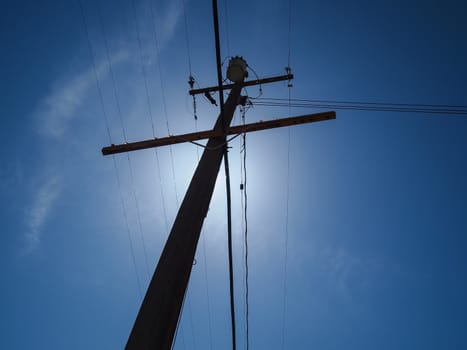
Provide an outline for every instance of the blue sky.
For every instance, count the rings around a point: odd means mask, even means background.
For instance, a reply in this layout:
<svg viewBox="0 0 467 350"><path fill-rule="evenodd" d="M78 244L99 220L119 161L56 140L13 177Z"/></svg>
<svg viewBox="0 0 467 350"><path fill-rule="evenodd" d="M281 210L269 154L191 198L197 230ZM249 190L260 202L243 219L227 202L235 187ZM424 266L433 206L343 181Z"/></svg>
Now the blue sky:
<svg viewBox="0 0 467 350"><path fill-rule="evenodd" d="M116 157L102 158L100 148L112 142L133 141L152 137L151 114L157 137L211 128L218 110L201 97L197 98L198 122L195 126L188 89L189 61L199 87L217 83L210 1L185 0L189 54L187 48L183 1L127 1L82 1L86 27L78 1L30 1L4 4L0 17L1 56L0 201L1 222L0 349L123 349L144 293L198 158L194 144L159 149L157 163L153 149ZM254 349L336 349L467 349L467 277L467 118L463 116L354 111L337 111L337 120L247 135L250 314L250 347ZM239 53L260 76L284 74L290 42L290 62L294 76L292 98L455 105L467 105L467 7L462 1L292 1L291 33L288 41L288 0L220 1L222 58ZM224 176L221 172L199 245L175 349L228 349L230 340ZM233 194L235 289L239 348L243 348L245 333L240 184L240 139L230 145ZM251 107L246 117L249 122L289 116L288 108ZM263 97L288 97L286 82L263 86ZM151 11L153 5L159 53L157 58ZM287 292L284 299L285 239L288 243L286 272ZM308 114L310 109L291 108L290 115ZM253 86L246 93L256 97L259 88Z"/></svg>

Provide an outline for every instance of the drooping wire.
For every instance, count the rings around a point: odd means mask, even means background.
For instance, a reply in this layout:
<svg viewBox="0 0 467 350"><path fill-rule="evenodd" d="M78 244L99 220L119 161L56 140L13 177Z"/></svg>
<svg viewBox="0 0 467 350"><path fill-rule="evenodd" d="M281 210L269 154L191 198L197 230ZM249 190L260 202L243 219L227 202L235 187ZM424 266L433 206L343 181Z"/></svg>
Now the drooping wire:
<svg viewBox="0 0 467 350"><path fill-rule="evenodd" d="M232 331L232 349L236 350L236 333L235 310L234 292L233 275L233 265L232 242L232 231L231 198L230 173L229 167L228 150L228 144L225 144L224 159L226 184L227 206L227 216L228 238L229 272L229 278L230 300L231 315Z"/></svg>
<svg viewBox="0 0 467 350"><path fill-rule="evenodd" d="M281 349L285 349L285 335L287 300L287 278L288 256L289 227L289 210L290 188L290 155L291 135L291 131L288 127L287 140L287 158L286 189L286 203L285 226L285 251L284 255L283 288L283 298L282 321L282 330L281 345ZM291 113L291 88L292 86L289 81L288 88L288 106L289 116ZM290 74L290 67L287 67L287 73Z"/></svg>
<svg viewBox="0 0 467 350"><path fill-rule="evenodd" d="M207 264L206 243L206 235L204 229L203 232L203 249L204 269L205 283L206 289L205 287L206 292L207 304L208 319L210 347L211 350L213 349L212 329L211 320L210 298L209 289L208 275Z"/></svg>
<svg viewBox="0 0 467 350"><path fill-rule="evenodd" d="M122 208L127 235L129 240L130 250L133 265L135 272L138 289L140 298L143 298L143 294L139 275L137 267L135 254L128 221L128 217L124 201L122 189L116 161L115 156L112 156L114 169L114 172L116 175L117 186L119 191ZM110 143L112 143L108 119L103 98L102 90L100 82L98 76L96 64L95 60L95 56L90 39L89 31L87 23L83 5L81 0L79 0L79 4L81 12L83 23L85 29L87 40L89 50L91 55L95 79L96 85L97 87L103 114Z"/></svg>
<svg viewBox="0 0 467 350"><path fill-rule="evenodd" d="M236 350L236 326L235 313L234 290L233 264L232 243L232 229L231 206L230 169L229 171L228 150L228 145L226 142L224 150L224 162L227 198L227 220L228 250L229 272L230 307L232 342L232 349ZM228 125L226 125L224 115L224 104L223 85L221 59L220 37L219 30L218 5L217 0L212 0L213 18L215 41L216 61L218 88L219 86L219 99L220 115L222 123L222 129L225 134Z"/></svg>
<svg viewBox="0 0 467 350"><path fill-rule="evenodd" d="M247 155L246 140L246 133L243 133L242 138L242 144L241 153L243 153L243 158L241 158L241 162L242 194L241 199L242 205L244 209L242 217L242 223L244 231L244 250L245 288L245 344L246 350L250 349L249 348L249 276L248 253L248 223L247 210L248 206L247 187L247 174L246 159ZM241 108L242 118L242 122L245 126L245 120L246 106Z"/></svg>

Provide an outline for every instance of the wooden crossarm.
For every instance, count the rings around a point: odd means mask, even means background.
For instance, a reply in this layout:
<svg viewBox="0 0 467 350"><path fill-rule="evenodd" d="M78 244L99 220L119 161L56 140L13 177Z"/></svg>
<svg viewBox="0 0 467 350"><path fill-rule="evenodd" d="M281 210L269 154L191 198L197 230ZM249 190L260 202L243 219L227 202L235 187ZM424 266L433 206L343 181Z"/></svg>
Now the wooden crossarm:
<svg viewBox="0 0 467 350"><path fill-rule="evenodd" d="M187 142L195 142L200 140L224 136L221 130L210 130L204 131L152 139L142 141L113 145L102 148L102 155L108 155L127 152L169 145ZM229 127L226 133L228 135L232 135L275 128L315 122L322 121L331 120L336 118L336 112L326 112L271 120Z"/></svg>
<svg viewBox="0 0 467 350"><path fill-rule="evenodd" d="M290 80L294 78L293 74L288 74L284 75L254 80L246 81L242 83L242 87L257 85L264 84L281 81ZM219 91L219 86L213 86L209 87L189 90L190 95L202 94L208 92L212 92ZM235 85L233 84L222 85L223 90L227 90L231 89Z"/></svg>

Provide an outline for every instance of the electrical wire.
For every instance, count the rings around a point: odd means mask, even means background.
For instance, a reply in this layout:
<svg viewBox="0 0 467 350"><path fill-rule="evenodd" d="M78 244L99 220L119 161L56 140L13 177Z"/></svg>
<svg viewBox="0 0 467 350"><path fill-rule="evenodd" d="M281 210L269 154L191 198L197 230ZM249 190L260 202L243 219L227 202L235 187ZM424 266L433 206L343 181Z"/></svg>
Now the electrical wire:
<svg viewBox="0 0 467 350"><path fill-rule="evenodd" d="M226 143L224 151L224 162L226 182L227 202L227 217L228 221L227 226L228 230L229 270L230 307L231 321L232 343L232 349L236 350L236 332L235 311L233 277L232 246L231 206L230 175L228 157L228 144ZM221 57L218 12L218 7L217 0L212 0L213 18L214 29L217 73L218 87L219 87L220 115L222 122L222 129L225 133L227 126L225 125L224 110L224 100L222 83Z"/></svg>
<svg viewBox="0 0 467 350"><path fill-rule="evenodd" d="M457 105L414 104L390 103L350 101L316 100L290 99L290 104L287 99L273 98L260 98L253 101L254 106L283 107L316 108L318 109L329 108L343 110L375 111L388 112L395 112L429 114L465 115L467 115L467 106Z"/></svg>
<svg viewBox="0 0 467 350"><path fill-rule="evenodd" d="M145 67L144 60L142 44L140 32L138 25L136 5L135 0L131 0L132 9L135 28L136 33L139 52L140 57L141 71L143 78L148 108L148 112L150 117L152 130L154 136L155 138L155 131L154 120L152 110L152 106L151 101L148 84L148 80Z"/></svg>
<svg viewBox="0 0 467 350"><path fill-rule="evenodd" d="M210 345L210 349L213 350L212 330L211 319L210 298L209 289L208 272L207 265L206 242L206 232L203 226L201 229L202 234L203 250L204 271L205 287L207 304L208 324L208 329ZM198 127L197 118L194 118L195 130L198 133ZM197 158L199 163L200 158L199 147L196 147Z"/></svg>
<svg viewBox="0 0 467 350"><path fill-rule="evenodd" d="M227 51L227 55L230 56L230 46L229 29L229 25L228 6L228 1L226 0L224 0L224 12L225 30L226 41Z"/></svg>
<svg viewBox="0 0 467 350"><path fill-rule="evenodd" d="M285 349L285 333L287 301L287 278L288 256L289 227L289 212L290 190L290 153L291 135L291 131L289 127L287 130L287 162L286 185L286 202L285 225L285 246L284 261L283 284L283 298L282 321L282 330L281 345L281 349ZM289 116L291 113L291 83L288 86L288 100Z"/></svg>
<svg viewBox="0 0 467 350"><path fill-rule="evenodd" d="M225 145L224 156L225 173L226 183L227 205L227 216L228 238L229 274L230 303L231 312L232 332L232 346L233 350L237 349L236 348L236 336L235 307L234 294L233 271L233 264L232 241L232 231L231 198L230 173L229 167L228 152L228 144Z"/></svg>
<svg viewBox="0 0 467 350"><path fill-rule="evenodd" d="M103 20L101 13L100 6L99 7L100 2L98 1L96 5L97 9L97 13L99 21L103 36L108 67L110 72L113 89L114 97L117 108L118 113L123 135L126 143L127 142L125 128L124 129L123 116L121 110L120 103L114 71L110 56L110 52L107 37ZM143 252L148 280L150 280L150 270L148 260L147 252L142 223L138 199L135 184L133 172L133 168L131 162L130 156L127 152L127 159L130 176L130 184L132 191L134 199L137 216L137 220L141 242L143 248Z"/></svg>
<svg viewBox="0 0 467 350"><path fill-rule="evenodd" d="M165 91L165 85L162 76L162 70L161 65L160 52L158 38L156 27L155 17L152 2L150 2L150 9L151 19L153 24L154 40L156 52L156 57L160 84L162 101L165 120L166 124L167 134L170 135L170 127L168 119L167 107ZM173 182L177 207L179 206L179 201L176 180L173 150L171 145L169 145L169 150L171 166ZM190 61L190 68L191 66L191 59Z"/></svg>
<svg viewBox="0 0 467 350"><path fill-rule="evenodd" d="M135 186L132 163L131 162L129 153L126 153L127 157L128 164L130 176L130 185L132 189L136 209L138 226L142 245L145 262L146 271L149 282L151 277L150 274L150 270L148 260L146 245L142 224L142 220L141 219L139 203Z"/></svg>
<svg viewBox="0 0 467 350"><path fill-rule="evenodd" d="M287 295L287 276L288 254L289 228L289 209L290 187L290 128L288 128L288 136L287 159L287 175L286 198L286 203L285 226L285 239L284 268L283 277L284 275L283 284L283 293L282 326L281 349L284 349L285 345L285 331L286 317Z"/></svg>
<svg viewBox="0 0 467 350"><path fill-rule="evenodd" d="M292 0L288 0L289 7L288 10L288 55L287 60L288 64L287 68L291 69L290 68L291 60L291 32L292 14Z"/></svg>
<svg viewBox="0 0 467 350"><path fill-rule="evenodd" d="M83 25L85 30L88 48L90 53L92 62L95 81L97 88L100 102L103 116L107 133L109 140L109 144L113 144L111 135L110 130L108 118L105 108L103 96L102 89L100 85L96 66L95 57L90 38L88 27L82 2L82 0L78 0L80 8Z"/></svg>
<svg viewBox="0 0 467 350"><path fill-rule="evenodd" d="M128 221L128 217L123 196L123 194L115 156L112 156L114 171L116 178L117 186L119 191L122 208L127 235L129 242L131 256L135 272L138 290L141 300L143 297L143 295L141 283L137 267L135 254ZM112 140L110 132L109 124L103 98L102 89L99 81L95 59L94 51L93 51L90 39L89 31L87 23L83 5L81 0L79 0L79 4L81 12L83 23L85 29L87 40L89 50L91 55L95 79L99 95L103 114L110 143L112 144Z"/></svg>
<svg viewBox="0 0 467 350"><path fill-rule="evenodd" d="M243 170L242 173L242 181L243 189L242 202L244 207L244 211L242 217L242 223L244 223L244 257L245 279L245 334L246 350L250 349L249 348L249 279L248 250L248 227L247 210L248 206L247 187L247 174L246 159L247 155L246 142L246 133L243 133L243 142L242 146L243 158L241 162ZM243 123L245 126L245 114L246 108L242 108L242 117Z"/></svg>
<svg viewBox="0 0 467 350"><path fill-rule="evenodd" d="M189 77L191 78L193 77L192 70L191 57L190 44L188 28L188 24L186 8L186 4L185 0L182 0L184 19L185 33L185 37L187 53L188 61L189 73Z"/></svg>
<svg viewBox="0 0 467 350"><path fill-rule="evenodd" d="M124 125L123 118L119 101L115 76L112 65L110 56L110 52L106 33L100 8L100 0L96 4L98 18L103 37L106 55L107 62L111 78L113 89L113 93L117 108L117 110L124 140L127 143L127 139Z"/></svg>
<svg viewBox="0 0 467 350"><path fill-rule="evenodd" d="M135 271L140 297L142 299L144 294L143 294L140 276L139 275L136 262L136 258L134 250L133 239L132 241L130 230L128 217L124 199L120 178L118 174L118 170L116 161L115 157L111 157L113 158L114 168L116 176L117 182L123 213L127 234L129 242L131 255Z"/></svg>
<svg viewBox="0 0 467 350"><path fill-rule="evenodd" d="M156 26L155 14L153 6L153 2L150 2L150 13L154 38L155 49L159 80L164 114L165 118L167 132L170 136L170 127L168 119L167 107L165 91L165 85L163 80L158 37ZM176 176L173 151L172 146L169 146L169 150L171 167L175 198L177 207L179 207L179 200L176 180ZM194 333L194 327L191 309L191 305L189 295L189 281L185 296L188 309L189 322L192 335L194 349L196 349L196 339ZM187 48L189 60L189 69L191 73L191 62L188 39L188 32L186 31ZM183 6L185 18L185 26L187 21L185 10L185 3L183 0ZM182 315L184 309L185 299L182 306ZM175 333L175 338L177 337L177 333Z"/></svg>

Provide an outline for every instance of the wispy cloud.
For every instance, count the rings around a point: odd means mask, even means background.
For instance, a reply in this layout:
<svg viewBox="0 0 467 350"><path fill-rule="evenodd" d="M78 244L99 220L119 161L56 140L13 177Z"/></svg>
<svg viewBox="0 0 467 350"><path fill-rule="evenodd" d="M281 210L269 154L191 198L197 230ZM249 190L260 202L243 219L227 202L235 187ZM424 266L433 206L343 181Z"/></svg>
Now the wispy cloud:
<svg viewBox="0 0 467 350"><path fill-rule="evenodd" d="M168 6L156 12L156 21L158 29L158 39L160 48L163 49L173 37L177 26L182 17L184 9L182 1L169 1L166 6Z"/></svg>
<svg viewBox="0 0 467 350"><path fill-rule="evenodd" d="M61 80L60 82L55 84L50 93L41 100L36 110L36 118L40 125L39 129L40 133L47 137L55 139L59 139L64 135L73 119L78 116L77 111L83 104L91 90L95 88L95 76L94 67L90 66L85 70ZM99 79L103 81L108 73L109 62L105 59L96 64L95 69ZM114 65L127 59L128 55L126 52L122 51L111 57L111 64Z"/></svg>
<svg viewBox="0 0 467 350"><path fill-rule="evenodd" d="M39 247L41 240L41 230L48 217L53 206L61 191L61 183L58 177L50 177L40 186L32 201L32 205L29 209L26 216L26 221L27 231L25 236L26 240L24 249L24 253L27 254L35 250Z"/></svg>
<svg viewBox="0 0 467 350"><path fill-rule="evenodd" d="M49 94L43 97L36 109L34 116L39 126L39 132L45 139L60 141L69 128L72 121L79 116L79 109L85 102L95 85L95 76L94 67L90 66L86 69L62 79L54 85ZM56 171L52 177L46 174L46 178L32 195L30 208L26 211L25 220L26 230L25 237L25 245L23 253L28 254L36 250L40 246L43 225L49 217L61 192L62 184L59 175ZM99 79L103 81L108 73L109 62L103 59L95 67ZM129 56L123 51L111 57L111 63L116 64L125 60ZM44 171L51 173L50 168Z"/></svg>

